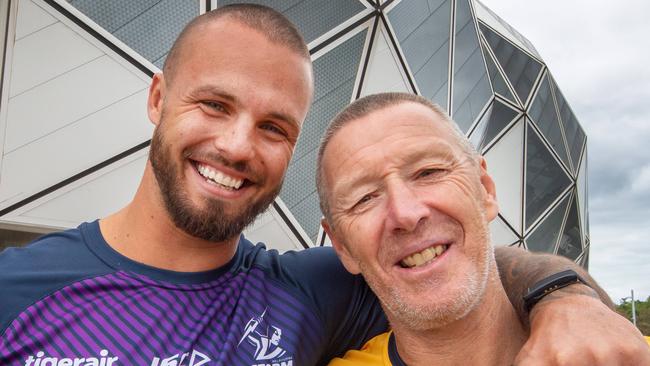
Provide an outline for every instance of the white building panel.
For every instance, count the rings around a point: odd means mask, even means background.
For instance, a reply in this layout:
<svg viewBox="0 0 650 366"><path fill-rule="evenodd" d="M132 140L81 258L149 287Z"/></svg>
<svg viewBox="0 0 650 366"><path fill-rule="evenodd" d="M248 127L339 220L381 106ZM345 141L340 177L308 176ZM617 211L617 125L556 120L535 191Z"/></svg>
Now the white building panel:
<svg viewBox="0 0 650 366"><path fill-rule="evenodd" d="M586 173L587 158L586 149L582 156L582 160L580 166L577 178L577 187L576 187L578 198L578 203L580 220L583 237L587 235L586 219L587 213L587 171Z"/></svg>
<svg viewBox="0 0 650 366"><path fill-rule="evenodd" d="M491 242L493 246L507 246L515 242L520 239L515 235L510 228L508 228L501 218L497 216L490 224L489 226Z"/></svg>
<svg viewBox="0 0 650 366"><path fill-rule="evenodd" d="M522 210L523 184L522 180L523 174L523 143L524 123L522 119L495 144L485 155L488 165L488 171L496 185L498 201L501 215L507 220L509 224L521 234L522 232Z"/></svg>
<svg viewBox="0 0 650 366"><path fill-rule="evenodd" d="M267 211L260 216L251 227L245 230L244 234L247 239L254 243L261 242L266 244L267 248L272 248L282 252L289 250L299 250L304 249L303 247L280 217L272 206Z"/></svg>
<svg viewBox="0 0 650 366"><path fill-rule="evenodd" d="M5 140L5 154L19 147L42 137L111 105L139 91L147 88L147 84L106 55L97 59L34 88L9 100L8 106L7 129ZM32 57L47 57L48 55L40 54Z"/></svg>
<svg viewBox="0 0 650 366"><path fill-rule="evenodd" d="M147 118L146 111L147 90L143 90L82 119L15 150L5 156L2 166L0 185L0 207L5 207L10 203L26 197L61 181L147 140L151 137L153 126ZM15 198L9 202L3 202L11 198Z"/></svg>
<svg viewBox="0 0 650 366"><path fill-rule="evenodd" d="M137 189L147 159L148 149L144 149L128 158L122 160L98 172L32 203L20 209L16 216L12 214L2 220L42 226L66 228L75 227L82 222L104 217L120 209L130 202Z"/></svg>
<svg viewBox="0 0 650 366"><path fill-rule="evenodd" d="M389 44L382 25L378 30L371 52L361 91L361 96L364 96L376 93L392 91L397 92L410 92L410 88L401 68Z"/></svg>
<svg viewBox="0 0 650 366"><path fill-rule="evenodd" d="M25 36L42 29L57 22L57 20L33 2L29 0L19 0L18 5L16 32L15 39L18 40Z"/></svg>
<svg viewBox="0 0 650 366"><path fill-rule="evenodd" d="M69 71L103 55L101 51L85 40L62 23L58 22L16 41L14 47L11 84L10 89L10 98L15 96Z"/></svg>

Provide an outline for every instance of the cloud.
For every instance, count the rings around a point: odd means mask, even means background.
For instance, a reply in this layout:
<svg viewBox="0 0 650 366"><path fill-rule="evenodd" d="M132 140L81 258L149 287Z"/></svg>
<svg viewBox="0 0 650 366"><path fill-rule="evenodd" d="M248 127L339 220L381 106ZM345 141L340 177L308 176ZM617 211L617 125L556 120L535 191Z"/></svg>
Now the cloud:
<svg viewBox="0 0 650 366"><path fill-rule="evenodd" d="M589 204L591 250L590 255L590 271L615 301L628 295L633 287L638 298L645 298L650 295L650 190L650 165L647 157L650 140L650 69L646 66L650 58L650 49L647 45L650 23L647 16L650 12L650 2L644 0L600 1L575 0L571 1L552 0L539 2L504 0L481 0L533 43L545 61L588 136Z"/></svg>

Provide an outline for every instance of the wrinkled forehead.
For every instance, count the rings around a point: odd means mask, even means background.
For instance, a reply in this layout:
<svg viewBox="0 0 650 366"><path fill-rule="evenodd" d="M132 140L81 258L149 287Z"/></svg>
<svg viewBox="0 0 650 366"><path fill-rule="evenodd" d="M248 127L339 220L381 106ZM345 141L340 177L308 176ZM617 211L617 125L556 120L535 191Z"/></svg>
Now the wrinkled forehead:
<svg viewBox="0 0 650 366"><path fill-rule="evenodd" d="M331 138L323 154L322 171L329 187L352 175L364 174L364 170L380 170L385 167L405 165L424 159L457 159L462 151L451 123L428 107L415 103L404 103L378 110L360 118L350 121L339 129ZM352 169L356 172L347 171Z"/></svg>

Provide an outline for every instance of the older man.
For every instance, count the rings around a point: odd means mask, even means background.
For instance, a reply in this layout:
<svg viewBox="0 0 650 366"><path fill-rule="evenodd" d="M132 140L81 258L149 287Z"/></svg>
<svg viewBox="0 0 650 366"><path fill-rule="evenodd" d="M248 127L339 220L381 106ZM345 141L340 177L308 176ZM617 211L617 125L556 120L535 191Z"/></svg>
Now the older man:
<svg viewBox="0 0 650 366"><path fill-rule="evenodd" d="M148 162L135 197L125 208L103 219L83 224L75 229L45 237L23 249L7 250L0 255L0 364L33 366L124 365L178 366L223 365L317 365L387 329L378 301L360 277L347 274L329 247L282 255L241 238L241 231L277 196L310 103L313 88L310 55L297 29L280 14L264 6L240 5L220 8L194 19L179 36L166 60L162 74L152 77L147 111L155 129ZM575 307L580 295L536 306L566 309L586 324L594 319ZM564 342L542 339L534 344L551 356L561 351ZM508 282L514 296L536 279L520 277ZM532 267L530 257L508 258L504 268ZM533 330L563 325L562 319L550 323L539 317L533 317ZM572 350L580 354L597 350L577 338ZM603 305L593 300L590 314L598 313ZM594 324L611 324L611 314ZM543 277L545 271L526 271ZM551 273L559 266L542 268ZM619 340L607 334L604 339Z"/></svg>
<svg viewBox="0 0 650 366"><path fill-rule="evenodd" d="M361 273L380 300L393 330L374 338L360 351L349 351L343 359L332 361L333 365L511 365L529 336L502 286L489 237L488 224L498 213L495 184L488 174L485 160L478 155L456 126L439 107L418 96L396 93L386 93L361 98L348 107L333 120L320 149L318 186L325 219L323 225L346 269L353 274ZM643 349L640 335L635 341L641 350L636 358L622 360L621 364L638 365L650 363L650 349ZM617 364L615 359L573 359L572 364L591 364L605 361Z"/></svg>

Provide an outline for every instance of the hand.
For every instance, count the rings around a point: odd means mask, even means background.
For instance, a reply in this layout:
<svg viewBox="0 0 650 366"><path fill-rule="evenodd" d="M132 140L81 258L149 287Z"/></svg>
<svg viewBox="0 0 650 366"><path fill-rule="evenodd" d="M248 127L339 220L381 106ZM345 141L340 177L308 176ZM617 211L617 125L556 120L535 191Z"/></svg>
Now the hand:
<svg viewBox="0 0 650 366"><path fill-rule="evenodd" d="M605 365L609 366L622 365L638 366L650 365L650 348L639 331L631 322L613 311L596 298L578 294L570 288L588 288L583 285L573 285L549 294L534 306L530 314L531 330L530 336L513 363L518 366L565 365L577 366L582 365Z"/></svg>

